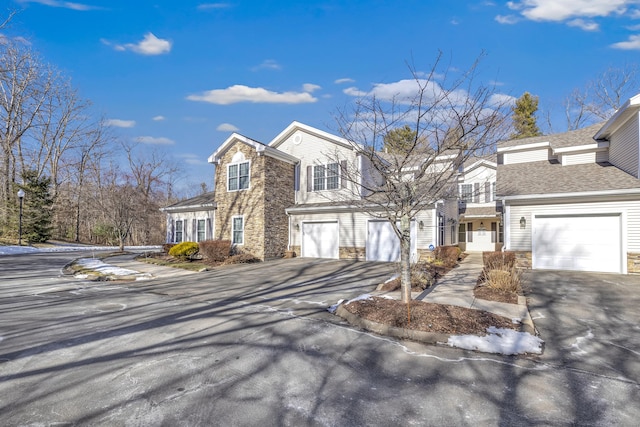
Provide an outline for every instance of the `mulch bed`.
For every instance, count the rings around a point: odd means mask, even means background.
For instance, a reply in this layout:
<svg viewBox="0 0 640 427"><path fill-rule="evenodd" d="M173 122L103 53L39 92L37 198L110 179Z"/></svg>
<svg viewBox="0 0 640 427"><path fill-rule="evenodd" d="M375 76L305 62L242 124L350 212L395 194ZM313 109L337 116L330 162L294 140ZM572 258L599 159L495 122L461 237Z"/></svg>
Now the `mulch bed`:
<svg viewBox="0 0 640 427"><path fill-rule="evenodd" d="M514 304L518 304L518 294L513 293L505 292L488 287L488 286L479 285L474 288L474 296L479 299Z"/></svg>
<svg viewBox="0 0 640 427"><path fill-rule="evenodd" d="M436 304L413 300L410 304L410 322L408 318L407 305L398 300L379 297L371 297L370 299L354 301L344 305L345 309L351 313L365 319L390 326L422 331L450 334L478 335L482 336L487 334L487 328L492 326L517 330L520 326L509 319L487 312L449 305Z"/></svg>

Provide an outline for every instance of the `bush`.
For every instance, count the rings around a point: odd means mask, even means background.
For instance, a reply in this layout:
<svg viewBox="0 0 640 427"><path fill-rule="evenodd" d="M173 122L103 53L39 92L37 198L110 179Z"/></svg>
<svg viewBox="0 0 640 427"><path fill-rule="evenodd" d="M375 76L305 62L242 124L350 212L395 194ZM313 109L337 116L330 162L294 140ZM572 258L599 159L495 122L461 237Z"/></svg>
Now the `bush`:
<svg viewBox="0 0 640 427"><path fill-rule="evenodd" d="M453 268L457 264L461 251L459 247L455 246L438 246L434 252L434 256L435 260L441 260L444 267L449 268Z"/></svg>
<svg viewBox="0 0 640 427"><path fill-rule="evenodd" d="M199 244L195 242L182 242L172 247L169 251L169 255L173 256L177 258L185 260L189 259L199 252Z"/></svg>
<svg viewBox="0 0 640 427"><path fill-rule="evenodd" d="M250 263L254 263L261 262L261 260L252 255L248 253L238 253L240 254L233 255L227 258L224 262L225 265L236 264Z"/></svg>
<svg viewBox="0 0 640 427"><path fill-rule="evenodd" d="M483 252L483 262L485 269L490 270L511 270L515 266L516 262L516 257L515 252L509 251L502 252L500 251L494 251L492 252Z"/></svg>
<svg viewBox="0 0 640 427"><path fill-rule="evenodd" d="M174 243L166 243L162 245L162 252L165 254L169 254L170 251L170 249L177 245Z"/></svg>
<svg viewBox="0 0 640 427"><path fill-rule="evenodd" d="M410 274L411 276L411 288L418 288L423 290L433 285L434 281L433 275L429 270L427 264L421 263L411 264ZM393 291L401 288L400 272L398 269L398 277L385 283L380 290L387 291Z"/></svg>
<svg viewBox="0 0 640 427"><path fill-rule="evenodd" d="M231 248L231 240L207 240L199 243L199 251L202 256L206 259L213 262L221 262L225 260L230 256Z"/></svg>
<svg viewBox="0 0 640 427"><path fill-rule="evenodd" d="M514 264L508 269L490 269L492 270L485 269L484 274L485 286L506 293L518 293L522 285L522 271L516 268Z"/></svg>

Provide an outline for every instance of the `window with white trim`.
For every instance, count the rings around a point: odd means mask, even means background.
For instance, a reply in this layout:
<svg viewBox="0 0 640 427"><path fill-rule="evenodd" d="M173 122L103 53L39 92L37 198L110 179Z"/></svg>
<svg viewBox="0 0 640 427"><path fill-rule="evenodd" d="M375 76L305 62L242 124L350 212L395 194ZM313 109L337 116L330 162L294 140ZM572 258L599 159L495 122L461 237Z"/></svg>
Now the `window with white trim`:
<svg viewBox="0 0 640 427"><path fill-rule="evenodd" d="M197 240L195 241L200 242L206 240L206 220L202 219L201 220L197 220Z"/></svg>
<svg viewBox="0 0 640 427"><path fill-rule="evenodd" d="M338 163L330 163L325 165L317 165L313 166L313 191L334 190L339 188L339 175L340 167Z"/></svg>
<svg viewBox="0 0 640 427"><path fill-rule="evenodd" d="M461 200L467 202L473 202L473 188L472 184L463 184L460 186L460 190Z"/></svg>
<svg viewBox="0 0 640 427"><path fill-rule="evenodd" d="M242 245L244 242L244 218L241 216L236 216L232 218L232 243L238 245Z"/></svg>
<svg viewBox="0 0 640 427"><path fill-rule="evenodd" d="M183 239L183 232L184 228L182 220L176 220L175 223L175 237L174 239L175 243L181 243Z"/></svg>
<svg viewBox="0 0 640 427"><path fill-rule="evenodd" d="M229 164L227 167L228 187L228 191L235 191L247 189L249 188L249 183L250 179L249 174L250 164L249 160L241 163Z"/></svg>

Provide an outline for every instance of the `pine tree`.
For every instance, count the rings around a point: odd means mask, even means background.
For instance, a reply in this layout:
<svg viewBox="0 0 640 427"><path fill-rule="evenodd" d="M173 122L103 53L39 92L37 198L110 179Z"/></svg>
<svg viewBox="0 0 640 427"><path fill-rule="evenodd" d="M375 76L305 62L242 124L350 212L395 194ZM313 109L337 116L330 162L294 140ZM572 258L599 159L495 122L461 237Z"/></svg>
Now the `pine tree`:
<svg viewBox="0 0 640 427"><path fill-rule="evenodd" d="M417 131L411 129L407 124L402 127L390 130L383 138L383 150L388 153L395 154L403 154L409 152L415 147Z"/></svg>
<svg viewBox="0 0 640 427"><path fill-rule="evenodd" d="M22 173L22 177L24 184L18 187L25 191L23 217L23 236L29 243L38 243L47 241L52 236L52 213L53 199L50 193L51 181L50 177L38 177L37 172L33 170L27 170Z"/></svg>
<svg viewBox="0 0 640 427"><path fill-rule="evenodd" d="M525 92L521 97L517 99L514 106L512 106L512 119L515 132L509 136L513 139L517 139L543 135L537 125L537 120L535 114L538 109L539 98L527 92Z"/></svg>

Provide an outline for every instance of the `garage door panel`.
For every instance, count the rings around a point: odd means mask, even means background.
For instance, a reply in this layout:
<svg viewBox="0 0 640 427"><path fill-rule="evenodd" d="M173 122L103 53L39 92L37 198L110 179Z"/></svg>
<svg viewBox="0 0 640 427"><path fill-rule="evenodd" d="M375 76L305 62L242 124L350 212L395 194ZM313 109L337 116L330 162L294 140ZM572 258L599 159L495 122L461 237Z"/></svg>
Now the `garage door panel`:
<svg viewBox="0 0 640 427"><path fill-rule="evenodd" d="M339 254L339 242L338 221L331 222L306 222L302 224L302 257L327 258L338 258Z"/></svg>
<svg viewBox="0 0 640 427"><path fill-rule="evenodd" d="M371 220L367 224L366 259L368 261L396 262L400 260L401 254L401 245L399 237L396 235L392 225L389 221ZM417 231L415 221L411 221L411 258L415 261L417 251L416 250Z"/></svg>
<svg viewBox="0 0 640 427"><path fill-rule="evenodd" d="M533 268L546 269L560 269L586 271L621 272L622 249L621 244L621 215L584 215L582 216L541 216L535 217L533 236Z"/></svg>

